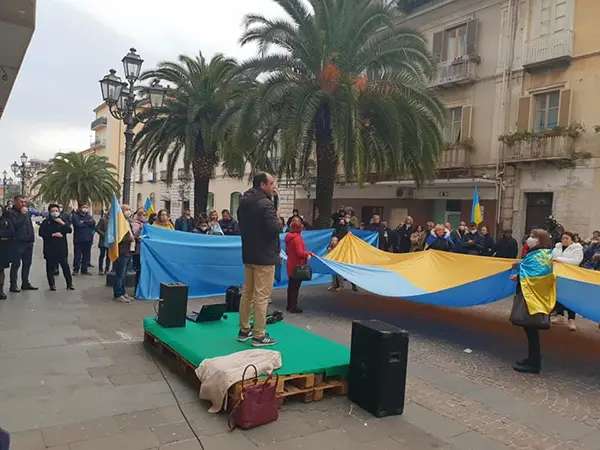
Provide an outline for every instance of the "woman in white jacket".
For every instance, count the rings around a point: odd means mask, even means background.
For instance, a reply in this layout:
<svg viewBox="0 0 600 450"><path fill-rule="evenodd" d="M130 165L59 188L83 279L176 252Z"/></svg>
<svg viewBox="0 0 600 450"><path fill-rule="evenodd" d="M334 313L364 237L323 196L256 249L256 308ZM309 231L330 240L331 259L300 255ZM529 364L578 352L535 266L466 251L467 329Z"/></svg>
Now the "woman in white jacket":
<svg viewBox="0 0 600 450"><path fill-rule="evenodd" d="M583 260L583 248L581 244L577 243L574 234L570 232L564 232L561 237L561 242L557 243L552 253L553 260L567 264L579 266ZM555 308L556 314L552 319L553 324L557 322L559 316L564 318L564 313L566 310L568 317L568 326L569 330L574 331L576 330L575 320L576 314L571 310L565 307L561 304L557 303Z"/></svg>

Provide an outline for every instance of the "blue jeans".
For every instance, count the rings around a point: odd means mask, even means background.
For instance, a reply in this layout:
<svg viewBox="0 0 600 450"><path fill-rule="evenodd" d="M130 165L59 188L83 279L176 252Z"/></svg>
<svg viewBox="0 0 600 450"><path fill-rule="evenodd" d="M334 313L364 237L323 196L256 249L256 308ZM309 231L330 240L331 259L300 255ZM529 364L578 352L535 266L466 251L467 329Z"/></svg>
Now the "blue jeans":
<svg viewBox="0 0 600 450"><path fill-rule="evenodd" d="M126 292L126 283L127 271L130 260L132 255L122 255L114 262L113 267L115 274L113 290L114 298L122 297Z"/></svg>

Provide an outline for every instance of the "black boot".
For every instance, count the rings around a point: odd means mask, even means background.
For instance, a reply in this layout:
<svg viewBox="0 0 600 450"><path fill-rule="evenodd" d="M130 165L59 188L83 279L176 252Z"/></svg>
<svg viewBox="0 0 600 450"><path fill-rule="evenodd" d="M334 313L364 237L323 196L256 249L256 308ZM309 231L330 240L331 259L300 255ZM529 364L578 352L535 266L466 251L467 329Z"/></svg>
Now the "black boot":
<svg viewBox="0 0 600 450"><path fill-rule="evenodd" d="M4 289L0 289L0 300L6 300L7 298L7 296L3 290Z"/></svg>
<svg viewBox="0 0 600 450"><path fill-rule="evenodd" d="M39 288L34 286L29 283L25 283L27 284L23 284L21 287L22 290L28 290L35 291L39 289Z"/></svg>
<svg viewBox="0 0 600 450"><path fill-rule="evenodd" d="M9 289L9 292L13 293L17 293L21 292L17 285L11 285Z"/></svg>
<svg viewBox="0 0 600 450"><path fill-rule="evenodd" d="M538 366L534 366L529 364L527 365L517 365L513 366L513 369L517 372L522 373L535 374L539 374L541 370L542 369Z"/></svg>
<svg viewBox="0 0 600 450"><path fill-rule="evenodd" d="M67 288L67 290L75 290L74 286L72 285L68 285Z"/></svg>
<svg viewBox="0 0 600 450"><path fill-rule="evenodd" d="M56 289L55 285L51 285L49 288L50 291L56 291Z"/></svg>

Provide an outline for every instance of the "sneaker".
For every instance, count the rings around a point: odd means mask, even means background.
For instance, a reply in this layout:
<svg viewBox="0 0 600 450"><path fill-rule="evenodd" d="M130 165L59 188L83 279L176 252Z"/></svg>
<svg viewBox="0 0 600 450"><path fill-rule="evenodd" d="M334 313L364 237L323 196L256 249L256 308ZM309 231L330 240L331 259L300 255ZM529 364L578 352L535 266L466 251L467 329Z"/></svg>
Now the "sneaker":
<svg viewBox="0 0 600 450"><path fill-rule="evenodd" d="M130 296L127 294L122 295L129 300L132 301L136 300L135 299L135 297Z"/></svg>
<svg viewBox="0 0 600 450"><path fill-rule="evenodd" d="M121 303L131 303L131 301L127 298L125 296L121 296L119 297L115 297L114 300Z"/></svg>
<svg viewBox="0 0 600 450"><path fill-rule="evenodd" d="M238 342L245 342L251 339L253 334L252 331L252 330L245 332L241 330L240 330L237 338Z"/></svg>
<svg viewBox="0 0 600 450"><path fill-rule="evenodd" d="M252 337L252 346L256 347L271 346L277 344L277 341L269 336L270 335L266 334L263 337L259 338Z"/></svg>
<svg viewBox="0 0 600 450"><path fill-rule="evenodd" d="M2 291L0 291L0 300L6 300L8 298L6 294Z"/></svg>

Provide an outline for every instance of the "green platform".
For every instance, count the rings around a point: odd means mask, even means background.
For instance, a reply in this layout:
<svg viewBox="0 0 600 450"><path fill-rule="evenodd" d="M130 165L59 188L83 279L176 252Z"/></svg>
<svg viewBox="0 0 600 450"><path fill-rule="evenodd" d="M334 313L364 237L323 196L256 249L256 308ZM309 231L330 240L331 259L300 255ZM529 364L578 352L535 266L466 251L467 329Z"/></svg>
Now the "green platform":
<svg viewBox="0 0 600 450"><path fill-rule="evenodd" d="M350 348L314 334L283 321L272 325L268 325L268 332L278 341L277 345L265 348L281 352L283 366L276 372L281 375L319 373L324 373L328 376L347 376L350 358ZM232 313L227 313L228 318L216 322L200 323L187 322L185 328L165 328L159 325L154 317L144 319L144 329L176 352L187 361L196 367L205 359L221 356L253 348L249 342L239 343L236 339L238 331L238 314Z"/></svg>

